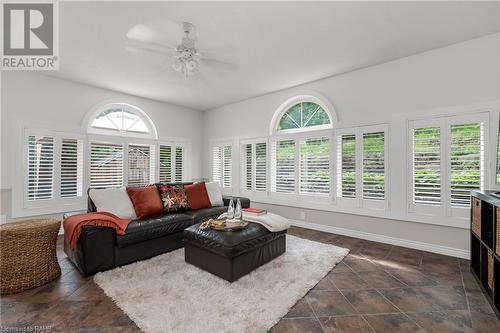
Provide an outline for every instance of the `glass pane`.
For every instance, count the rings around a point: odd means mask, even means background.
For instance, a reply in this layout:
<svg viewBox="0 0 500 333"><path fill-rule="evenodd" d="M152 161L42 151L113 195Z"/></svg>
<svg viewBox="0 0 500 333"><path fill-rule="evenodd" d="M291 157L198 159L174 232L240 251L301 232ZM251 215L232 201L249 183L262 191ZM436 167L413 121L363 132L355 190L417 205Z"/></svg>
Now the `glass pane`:
<svg viewBox="0 0 500 333"><path fill-rule="evenodd" d="M384 152L385 148L384 141L384 132L379 132L375 133L364 133L363 136L363 199L384 200L385 194L385 167L384 158L385 160Z"/></svg>
<svg viewBox="0 0 500 333"><path fill-rule="evenodd" d="M278 142L276 148L276 192L289 193L293 193L295 190L295 142L292 140L287 140Z"/></svg>
<svg viewBox="0 0 500 333"><path fill-rule="evenodd" d="M179 146L176 147L175 162L175 181L178 182L182 182L183 180L183 160L184 152L183 147Z"/></svg>
<svg viewBox="0 0 500 333"><path fill-rule="evenodd" d="M308 194L321 194L325 195L329 193L330 186L329 159L329 138L318 138L316 139L308 139L301 142L300 147L300 192Z"/></svg>
<svg viewBox="0 0 500 333"><path fill-rule="evenodd" d="M160 182L163 182L168 183L172 181L172 147L170 146L160 145L160 154L159 158L160 166L159 172L160 170Z"/></svg>
<svg viewBox="0 0 500 333"><path fill-rule="evenodd" d="M38 136L28 136L28 181L27 196L28 200L36 200L51 199L53 195L54 157L54 140L52 137Z"/></svg>
<svg viewBox="0 0 500 333"><path fill-rule="evenodd" d="M145 186L149 184L150 178L150 146L133 145L129 145L128 154L128 186Z"/></svg>
<svg viewBox="0 0 500 333"><path fill-rule="evenodd" d="M482 160L481 151L482 132L480 123L475 123L471 124L451 125L451 147L450 151L451 165L451 205L455 207L470 207L470 190L481 190L481 164Z"/></svg>
<svg viewBox="0 0 500 333"><path fill-rule="evenodd" d="M342 197L352 198L356 197L356 135L345 135L341 137L341 191Z"/></svg>
<svg viewBox="0 0 500 333"><path fill-rule="evenodd" d="M312 126L316 126L330 124L330 120L328 115L324 109L320 108L319 108L317 112L313 115L307 123L306 125L307 127Z"/></svg>
<svg viewBox="0 0 500 333"><path fill-rule="evenodd" d="M90 154L90 186L94 188L121 187L123 184L123 147L120 145L107 144L91 143Z"/></svg>
<svg viewBox="0 0 500 333"><path fill-rule="evenodd" d="M100 114L94 119L91 126L95 128L107 129L110 130L124 132L128 132L147 133L149 132L148 128L146 124L140 116L135 113L121 106L119 107L111 107Z"/></svg>
<svg viewBox="0 0 500 333"><path fill-rule="evenodd" d="M414 129L413 144L414 155L413 160L414 175L413 176L414 187L413 200L415 204L439 205L441 202L441 187L440 170L441 164L440 157L441 153L440 140L440 127L430 127L428 128L422 128Z"/></svg>

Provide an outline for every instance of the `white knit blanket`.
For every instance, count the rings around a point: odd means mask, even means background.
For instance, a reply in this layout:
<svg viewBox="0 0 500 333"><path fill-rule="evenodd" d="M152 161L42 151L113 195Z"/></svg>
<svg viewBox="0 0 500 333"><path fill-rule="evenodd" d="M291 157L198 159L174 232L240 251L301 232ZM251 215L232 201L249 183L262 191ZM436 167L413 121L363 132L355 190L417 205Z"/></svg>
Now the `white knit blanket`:
<svg viewBox="0 0 500 333"><path fill-rule="evenodd" d="M266 228L271 232L277 232L285 230L290 227L290 222L285 218L281 216L272 213L268 213L263 215L258 215L250 214L243 212L243 217L242 215L243 220L260 224ZM227 219L227 213L223 213L223 214L219 216L219 219Z"/></svg>

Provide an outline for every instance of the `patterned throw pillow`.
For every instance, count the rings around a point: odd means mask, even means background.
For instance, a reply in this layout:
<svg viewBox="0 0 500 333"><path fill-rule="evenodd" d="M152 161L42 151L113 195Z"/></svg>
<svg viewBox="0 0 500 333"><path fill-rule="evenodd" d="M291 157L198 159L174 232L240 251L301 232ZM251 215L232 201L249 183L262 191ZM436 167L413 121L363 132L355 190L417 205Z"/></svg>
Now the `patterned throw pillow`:
<svg viewBox="0 0 500 333"><path fill-rule="evenodd" d="M189 206L186 194L184 189L182 186L172 185L159 185L159 190L165 212L174 212L189 209Z"/></svg>

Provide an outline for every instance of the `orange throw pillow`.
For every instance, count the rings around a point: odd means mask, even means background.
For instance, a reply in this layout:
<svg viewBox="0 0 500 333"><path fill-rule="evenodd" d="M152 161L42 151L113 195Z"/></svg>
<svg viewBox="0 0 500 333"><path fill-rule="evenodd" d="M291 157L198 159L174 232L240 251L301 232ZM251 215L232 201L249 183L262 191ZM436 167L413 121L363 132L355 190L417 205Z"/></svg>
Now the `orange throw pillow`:
<svg viewBox="0 0 500 333"><path fill-rule="evenodd" d="M190 209L212 208L209 198L207 190L204 182L200 182L194 184L184 186L185 190Z"/></svg>
<svg viewBox="0 0 500 333"><path fill-rule="evenodd" d="M139 188L128 188L126 189L132 203L138 219L142 219L159 215L163 213L163 205L157 187L153 185Z"/></svg>

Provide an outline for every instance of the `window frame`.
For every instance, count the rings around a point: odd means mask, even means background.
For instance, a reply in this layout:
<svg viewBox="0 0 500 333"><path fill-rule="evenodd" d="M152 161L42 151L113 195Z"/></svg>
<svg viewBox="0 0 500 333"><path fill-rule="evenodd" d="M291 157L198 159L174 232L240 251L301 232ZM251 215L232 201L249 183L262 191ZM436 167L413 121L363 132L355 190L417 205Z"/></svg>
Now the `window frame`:
<svg viewBox="0 0 500 333"><path fill-rule="evenodd" d="M84 135L60 131L54 131L42 129L36 129L26 128L23 130L22 145L22 171L21 190L19 194L21 201L20 209L24 212L23 216L37 215L54 213L53 207L61 207L56 210L60 212L69 210L80 209L81 205L86 201L84 190L80 196L70 197L61 197L61 161L62 139L71 139L78 140L82 145L82 182L81 186L85 189L86 181L85 165L86 163L86 147ZM27 196L29 167L28 154L28 136L45 136L53 138L53 175L52 198L37 200L29 200ZM14 207L14 215L19 215Z"/></svg>
<svg viewBox="0 0 500 333"><path fill-rule="evenodd" d="M240 193L244 195L248 195L257 198L266 198L269 192L270 188L270 171L269 167L270 163L270 158L269 139L265 137L263 138L245 139L239 140L240 154ZM257 144L262 144L266 144L266 187L265 191L258 191L256 188L256 148L255 148ZM251 181L252 187L250 191L246 187L246 170L247 164L245 150L244 150L246 145L252 145L252 164Z"/></svg>
<svg viewBox="0 0 500 333"><path fill-rule="evenodd" d="M337 117L332 104L324 97L314 92L305 92L305 93L293 96L294 97L289 98L277 108L277 110L274 114L270 124L270 136L291 134L295 133L314 132L334 128L334 123L337 123ZM295 105L304 102L309 102L314 103L322 107L329 117L330 124L290 129L282 130L277 129L282 118L289 109Z"/></svg>
<svg viewBox="0 0 500 333"><path fill-rule="evenodd" d="M140 139L158 139L156 127L151 119L146 112L145 112L139 107L129 103L118 101L107 101L109 102L102 103L92 109L90 113L88 113L84 122L85 126L84 131L90 135L102 135L114 137L139 138ZM136 115L144 122L148 129L148 133L130 132L124 132L101 128L92 127L92 123L100 114L113 107L117 108L118 107L126 110Z"/></svg>
<svg viewBox="0 0 500 333"><path fill-rule="evenodd" d="M335 188L334 193L338 205L352 208L357 207L375 210L389 210L390 197L389 156L389 124L376 124L372 125L336 129L334 137L335 141ZM376 133L378 132L384 132L384 200L378 200L363 198L363 175L364 171L363 160L363 134ZM340 167L339 160L341 152L339 148L339 138L345 135L355 135L355 139L356 183L356 193L355 198L338 196L340 183L339 180L341 176L339 168Z"/></svg>
<svg viewBox="0 0 500 333"><path fill-rule="evenodd" d="M209 159L209 169L210 173L209 178L211 182L215 182L213 177L214 169L213 158L213 154L214 148L222 148L220 177L221 177L220 183L220 187L223 194L230 194L234 192L233 188L238 188L238 186L235 187L235 179L237 179L235 171L240 168L235 168L235 159L239 159L237 152L235 150L235 146L232 141L226 140L221 141L215 141L210 144ZM224 169L223 165L224 157L224 147L228 146L231 147L231 187L224 187Z"/></svg>
<svg viewBox="0 0 500 333"><path fill-rule="evenodd" d="M406 198L407 202L407 214L457 218L464 220L470 218L470 208L466 207L451 206L451 157L450 153L451 145L451 126L470 123L483 123L482 140L483 139L481 152L482 156L482 174L481 185L485 188L489 182L489 171L490 160L489 125L488 127L490 111L480 111L465 114L443 115L432 117L409 119L407 122L407 169L409 174L407 176L407 194ZM441 157L440 166L441 204L436 206L421 204L415 204L413 201L413 170L412 166L413 162L413 130L416 128L424 128L427 127L440 127L441 149L440 153Z"/></svg>
<svg viewBox="0 0 500 333"><path fill-rule="evenodd" d="M190 142L182 139L171 139L169 140L161 140L156 143L155 164L156 167L155 172L155 181L160 183L160 146L171 146L171 182L186 182L190 177L191 172L188 170L190 151ZM175 174L175 166L176 148L181 146L183 149L183 160L182 162L183 176L181 180L177 180Z"/></svg>

